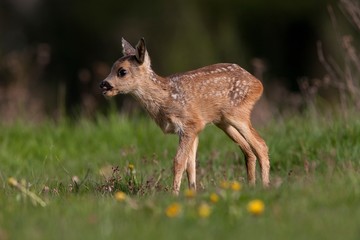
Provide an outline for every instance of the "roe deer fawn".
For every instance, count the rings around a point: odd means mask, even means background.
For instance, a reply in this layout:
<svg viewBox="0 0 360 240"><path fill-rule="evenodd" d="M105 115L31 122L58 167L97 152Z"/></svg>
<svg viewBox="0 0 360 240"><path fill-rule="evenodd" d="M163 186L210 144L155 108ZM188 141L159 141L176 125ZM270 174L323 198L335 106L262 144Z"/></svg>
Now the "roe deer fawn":
<svg viewBox="0 0 360 240"><path fill-rule="evenodd" d="M144 38L142 38L134 48L126 40L122 38L123 57L115 62L108 77L100 83L100 87L103 91L103 95L110 97L119 94L131 94L141 103L164 133L176 133L179 137L179 143L173 166L174 175L173 184L173 193L178 194L180 189L181 181L184 169L187 173L189 187L196 190L196 153L198 145L198 135L208 123L213 123L227 134L241 149L245 155L248 182L251 186L255 184L255 174L256 158L260 161L262 182L265 187L269 185L269 173L270 165L267 146L265 142L251 125L250 116L253 106L262 94L263 88L262 83L249 73L237 65L222 63L208 66L195 70L166 77L161 77L152 70L149 54L146 49Z"/></svg>

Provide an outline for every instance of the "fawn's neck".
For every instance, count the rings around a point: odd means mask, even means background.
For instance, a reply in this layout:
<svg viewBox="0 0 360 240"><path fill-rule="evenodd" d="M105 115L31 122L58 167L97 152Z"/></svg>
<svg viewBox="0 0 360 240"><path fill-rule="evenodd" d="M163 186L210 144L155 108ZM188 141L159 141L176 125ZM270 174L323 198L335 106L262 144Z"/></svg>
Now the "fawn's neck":
<svg viewBox="0 0 360 240"><path fill-rule="evenodd" d="M137 99L144 108L148 111L152 118L156 120L160 110L165 104L169 97L169 93L168 86L169 84L165 78L158 76L155 72L151 71L146 78L142 80L142 83L137 90L134 91L132 95Z"/></svg>

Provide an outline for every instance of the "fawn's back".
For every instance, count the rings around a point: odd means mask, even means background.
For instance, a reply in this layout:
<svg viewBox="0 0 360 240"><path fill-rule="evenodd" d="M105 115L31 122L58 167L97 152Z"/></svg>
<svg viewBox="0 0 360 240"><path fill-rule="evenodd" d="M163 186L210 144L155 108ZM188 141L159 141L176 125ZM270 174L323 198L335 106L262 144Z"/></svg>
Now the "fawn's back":
<svg viewBox="0 0 360 240"><path fill-rule="evenodd" d="M221 63L208 66L195 70L183 73L171 75L167 78L170 84L170 96L173 101L181 105L182 108L191 108L203 116L209 122L215 122L219 121L223 114L238 109L248 108L249 103L253 103L262 95L262 83L245 70L236 64Z"/></svg>

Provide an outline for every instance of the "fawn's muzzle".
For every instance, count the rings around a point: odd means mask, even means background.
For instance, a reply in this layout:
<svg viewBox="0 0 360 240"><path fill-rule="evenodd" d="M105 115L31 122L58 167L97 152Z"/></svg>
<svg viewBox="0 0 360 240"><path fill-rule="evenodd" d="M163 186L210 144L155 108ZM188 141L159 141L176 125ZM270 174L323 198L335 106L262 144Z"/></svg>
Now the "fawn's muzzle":
<svg viewBox="0 0 360 240"><path fill-rule="evenodd" d="M109 82L104 80L104 81L101 82L99 86L102 90L107 91L111 90L113 87Z"/></svg>

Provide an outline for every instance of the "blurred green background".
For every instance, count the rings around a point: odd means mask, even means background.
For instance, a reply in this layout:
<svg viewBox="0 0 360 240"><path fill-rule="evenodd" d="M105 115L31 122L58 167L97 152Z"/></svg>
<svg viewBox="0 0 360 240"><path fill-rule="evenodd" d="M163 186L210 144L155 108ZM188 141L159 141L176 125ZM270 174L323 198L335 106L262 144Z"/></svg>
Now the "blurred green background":
<svg viewBox="0 0 360 240"><path fill-rule="evenodd" d="M266 87L264 99L271 103L275 102L275 109L281 102L294 101L290 96L296 96L299 92L298 82L304 77L311 78L322 78L326 72L318 60L317 42L321 41L328 51L337 52L336 32L329 16L328 6L332 5L336 16L342 14L337 2L325 0L274 0L270 1L252 0L213 0L169 1L161 0L149 1L139 0L135 1L113 0L100 1L92 0L85 1L73 0L0 0L0 120L9 121L20 117L35 121L50 117L56 119L65 116L93 116L100 112L107 111L111 105L122 111L130 112L137 108L133 100L126 96L120 96L111 102L104 99L98 86L99 82L106 77L113 62L122 55L121 42L122 36L135 45L141 37L145 37L154 70L161 76L192 69L219 62L232 62L237 63L261 79ZM343 16L337 22L340 26L347 18ZM350 27L340 28L346 32L355 30Z"/></svg>

